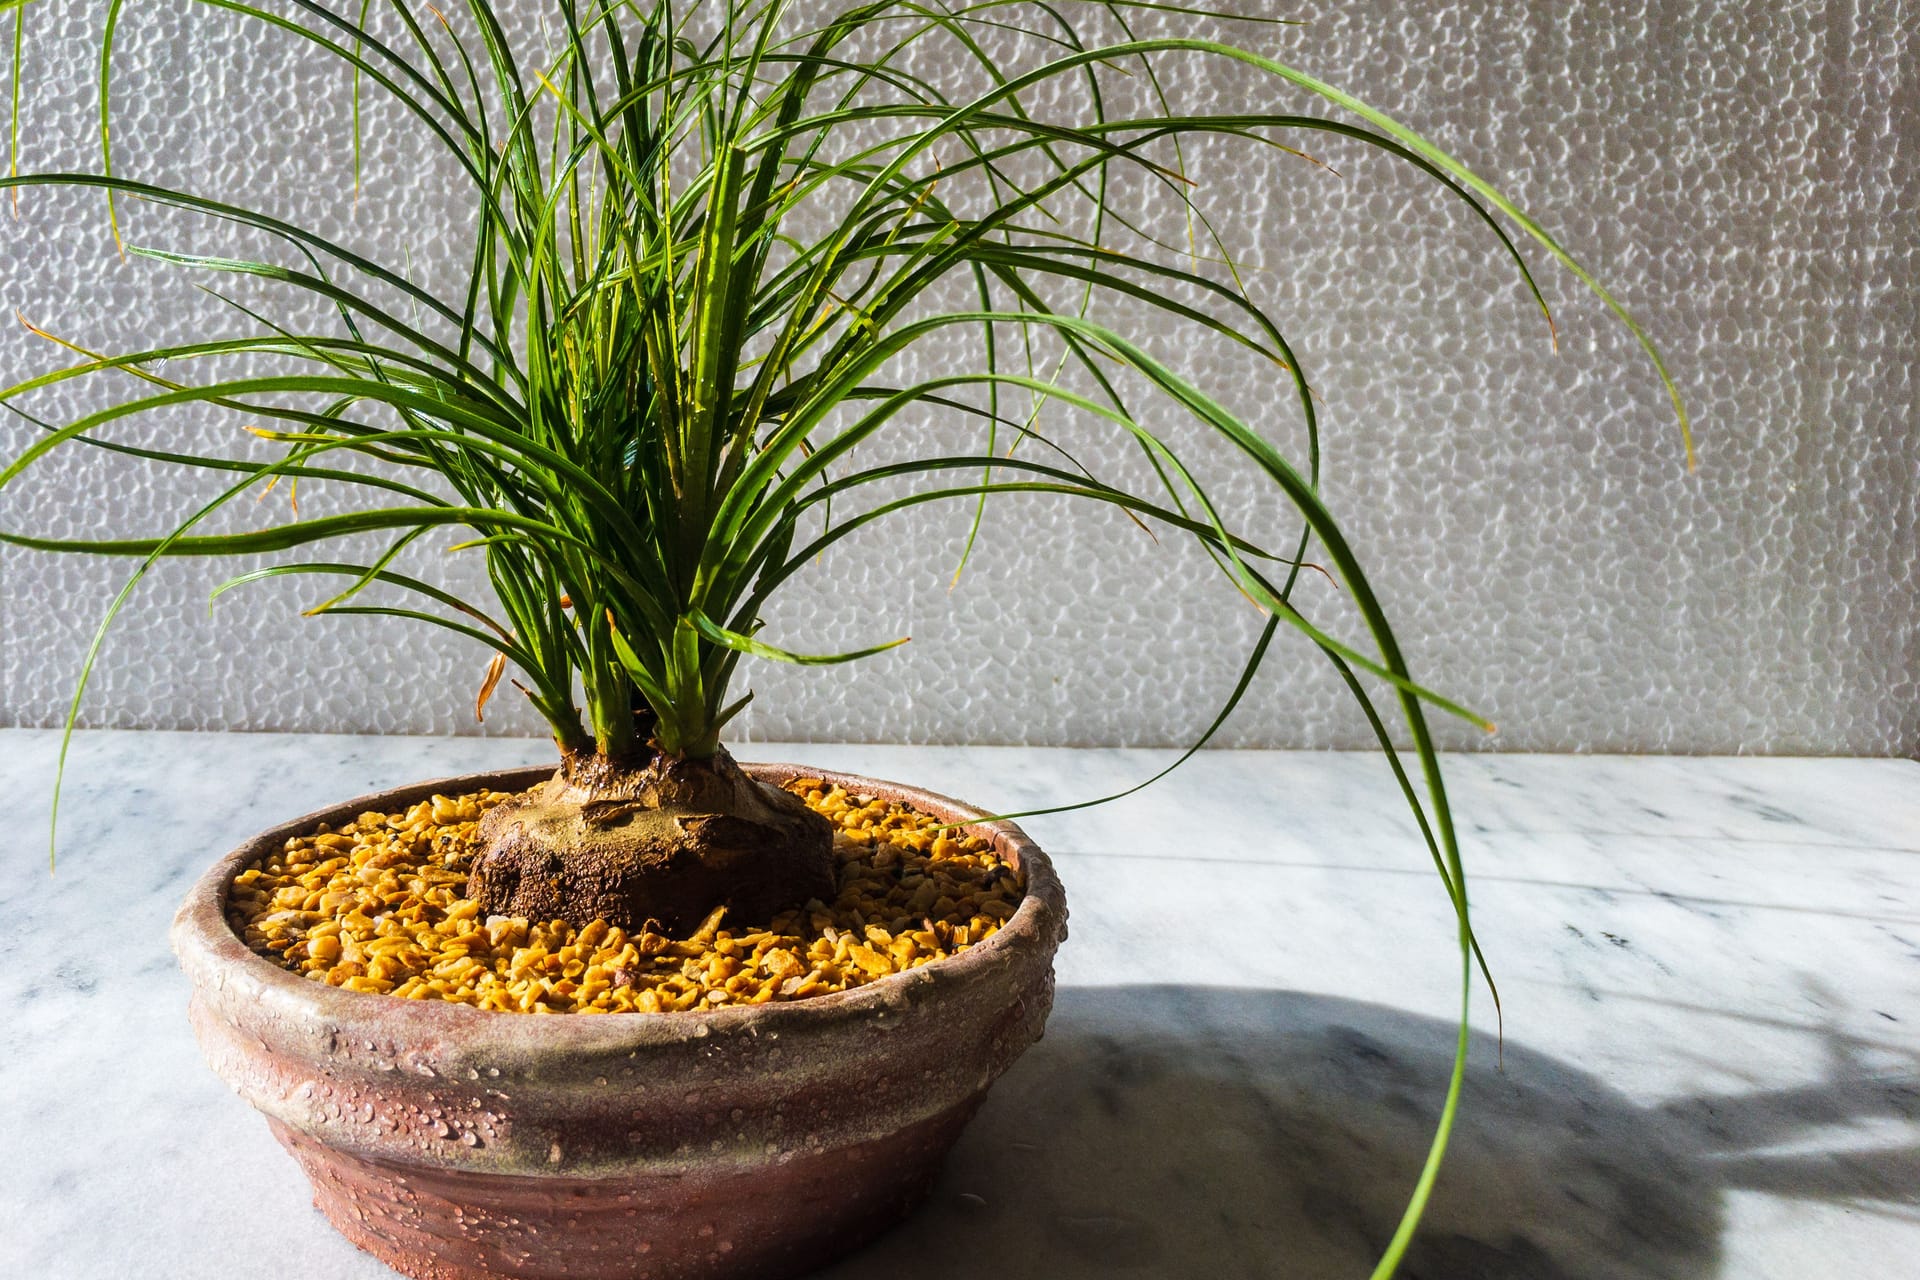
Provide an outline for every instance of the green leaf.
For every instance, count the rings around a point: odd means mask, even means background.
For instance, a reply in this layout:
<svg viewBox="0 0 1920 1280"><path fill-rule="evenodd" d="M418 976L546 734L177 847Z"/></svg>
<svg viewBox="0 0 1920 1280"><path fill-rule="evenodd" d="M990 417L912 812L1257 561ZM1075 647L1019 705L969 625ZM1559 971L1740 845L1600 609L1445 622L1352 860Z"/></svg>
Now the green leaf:
<svg viewBox="0 0 1920 1280"><path fill-rule="evenodd" d="M687 620L703 638L739 653L785 663L810 666L839 664L875 655L896 648L909 642L910 636L851 651L834 654L801 654L757 641L748 635L721 627L702 613L696 611L686 615Z"/></svg>

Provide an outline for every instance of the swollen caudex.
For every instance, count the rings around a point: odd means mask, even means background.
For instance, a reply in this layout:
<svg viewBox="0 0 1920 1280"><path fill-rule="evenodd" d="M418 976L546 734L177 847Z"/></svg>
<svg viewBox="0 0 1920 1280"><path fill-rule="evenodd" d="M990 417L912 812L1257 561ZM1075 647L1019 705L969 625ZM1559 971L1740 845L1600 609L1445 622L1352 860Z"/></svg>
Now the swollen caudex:
<svg viewBox="0 0 1920 1280"><path fill-rule="evenodd" d="M1017 907L1025 890L1016 869L993 854L991 842L960 830L935 833L941 821L899 804L847 793L816 779L797 779L786 786L835 825L838 894L830 904L817 899L766 922L731 922L718 910L685 938L648 927L632 934L598 919L582 926L480 914L479 904L464 896L481 814L512 797L499 791L430 799L400 813L366 813L336 831L323 826L241 871L229 891L228 921L254 951L312 980L356 991L451 1001L497 1011L533 1013L659 1012L798 999L848 989L958 953L994 933Z"/></svg>

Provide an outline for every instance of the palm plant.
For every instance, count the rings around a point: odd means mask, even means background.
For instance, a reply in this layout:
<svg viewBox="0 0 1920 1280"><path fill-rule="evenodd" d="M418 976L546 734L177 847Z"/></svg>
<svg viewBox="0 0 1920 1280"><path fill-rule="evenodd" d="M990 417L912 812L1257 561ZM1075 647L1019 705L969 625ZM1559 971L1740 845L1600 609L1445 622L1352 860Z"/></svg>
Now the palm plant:
<svg viewBox="0 0 1920 1280"><path fill-rule="evenodd" d="M696 919L718 902L748 914L800 903L831 885L827 828L788 796L745 779L722 748L742 656L813 665L861 659L900 642L820 656L777 648L759 635L768 601L822 550L878 520L931 502L968 502L977 531L989 497L1024 492L1088 500L1194 539L1223 576L1268 613L1234 690L1194 749L1233 711L1284 622L1331 662L1367 717L1421 830L1458 919L1465 983L1475 952L1459 855L1425 709L1478 718L1414 681L1360 563L1320 495L1315 403L1291 344L1246 288L1188 181L1185 149L1206 137L1286 149L1310 134L1338 135L1405 161L1464 204L1546 310L1503 216L1593 289L1642 343L1687 427L1678 396L1645 333L1544 230L1458 161L1358 99L1246 48L1186 34L1137 35L1135 23L1229 16L1150 0L876 0L812 19L784 0L629 0L604 6L553 0L546 49L535 60L491 0L470 0L452 16L390 0L346 12L299 0L279 12L240 0L203 1L269 25L350 67L355 93L382 92L456 163L476 209L468 269L455 292L424 289L403 269L237 203L123 177L108 146L114 29L124 0L112 0L101 62L101 172L12 175L0 185L98 188L120 239L119 198L131 197L261 232L285 248L276 262L125 247L125 252L267 281L321 300L338 323L301 329L258 315L253 335L83 359L0 392L0 403L42 433L0 474L2 486L59 447L81 445L216 473L228 486L163 536L102 540L0 535L17 546L136 557L128 591L161 556L253 556L379 534L377 555L283 563L241 574L218 589L285 575L331 575L341 585L309 612L403 617L450 629L494 651L480 706L510 666L560 747L562 770L524 805L495 811L470 887L488 911L626 923ZM1117 304L1267 359L1299 405L1307 449L1297 461L1105 317ZM1258 546L1167 442L1166 421L1197 423L1268 480L1302 526L1285 548ZM270 461L135 446L102 434L120 421L184 404L237 412L285 453ZM1194 115L1165 90L1176 58L1237 64L1343 111L1342 120L1266 107ZM322 480L367 489L369 506L235 533L202 533L202 522L243 494L278 481ZM495 599L469 601L398 567L406 548L440 528L467 531L484 556ZM1042 431L1062 411L1102 425L1137 447L1153 485L1134 489L1096 478ZM1366 639L1341 639L1301 612L1293 589L1314 545L1355 605ZM134 378L141 394L63 424L31 413L33 392L101 375ZM1155 233L1126 216L1114 194L1126 180L1145 183L1191 230L1187 250L1151 253ZM874 436L927 417L951 426L937 451L862 469L852 451ZM914 350L969 343L973 358L948 373L900 377ZM1385 689L1416 762L1417 784L1397 755L1378 690Z"/></svg>

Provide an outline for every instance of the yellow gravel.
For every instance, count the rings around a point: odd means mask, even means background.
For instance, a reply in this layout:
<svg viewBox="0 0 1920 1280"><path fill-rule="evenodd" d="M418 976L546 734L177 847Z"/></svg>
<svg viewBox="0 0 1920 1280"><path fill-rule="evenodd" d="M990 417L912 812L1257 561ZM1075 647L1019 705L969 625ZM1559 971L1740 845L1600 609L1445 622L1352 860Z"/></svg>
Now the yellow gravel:
<svg viewBox="0 0 1920 1280"><path fill-rule="evenodd" d="M358 991L459 1002L490 1010L530 1013L660 1012L799 999L854 987L955 954L993 934L1017 907L1025 891L1017 871L992 853L990 842L958 831L934 834L938 819L812 779L797 779L786 786L835 823L840 892L831 905L814 900L763 925L748 921L735 933L718 910L686 939L647 930L631 934L597 919L582 927L503 916L481 917L477 903L463 896L480 814L512 796L497 791L434 797L400 813L366 813L336 832L325 825L239 873L229 891L228 920L253 950L310 979Z"/></svg>

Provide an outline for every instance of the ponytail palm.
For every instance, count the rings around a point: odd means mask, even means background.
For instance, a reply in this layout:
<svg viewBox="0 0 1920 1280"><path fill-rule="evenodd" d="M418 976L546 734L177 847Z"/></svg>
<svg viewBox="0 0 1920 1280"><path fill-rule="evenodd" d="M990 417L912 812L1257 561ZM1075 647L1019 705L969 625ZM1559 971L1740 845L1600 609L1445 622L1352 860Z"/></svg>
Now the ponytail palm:
<svg viewBox="0 0 1920 1280"><path fill-rule="evenodd" d="M346 64L359 95L381 94L447 153L475 213L466 274L455 290L422 288L405 269L234 201L138 181L109 146L114 0L101 62L101 173L17 175L0 186L89 186L105 194L116 239L128 197L260 231L285 250L270 262L124 246L127 253L273 282L325 302L334 322L306 330L263 319L251 336L85 359L0 393L40 434L0 475L5 485L57 447L78 443L217 473L228 486L165 536L95 541L0 534L16 545L137 557L218 556L311 549L312 558L249 571L219 588L295 574L335 580L312 613L404 616L462 633L495 653L482 702L510 665L567 760L554 804L660 804L660 777L725 757L720 737L746 701L733 687L742 656L811 665L863 659L901 642L883 637L850 652L803 655L763 639L761 618L782 586L841 538L924 503L967 503L976 530L993 496L1032 492L1103 505L1195 540L1221 574L1269 615L1236 688L1202 742L1236 705L1282 624L1302 633L1340 674L1379 737L1458 917L1463 960L1473 952L1464 881L1426 712L1477 717L1414 681L1359 560L1318 492L1319 442L1309 384L1281 327L1242 286L1186 175L1185 151L1201 138L1288 150L1321 133L1378 149L1424 173L1477 220L1536 301L1540 295L1505 226L1516 226L1587 284L1638 338L1671 393L1673 384L1635 322L1538 225L1446 153L1355 98L1253 51L1193 35L1136 35L1135 23L1201 15L1176 3L876 0L817 22L778 0L598 5L554 0L538 55L508 35L507 14L480 0L448 13L393 0L343 8L293 0L284 14L237 0L201 0L277 28ZM1304 425L1305 452L1293 458L1147 347L1173 331L1263 357ZM1181 422L1215 435L1299 517L1299 537L1269 548L1215 502L1167 438ZM121 420L183 404L236 412L286 451L272 462L135 447L107 436ZM278 481L323 480L367 488L369 506L235 533L202 533L206 518L241 495ZM1175 74L1235 64L1344 118L1285 112L1261 97L1230 113L1191 114L1168 89ZM484 553L494 599L471 601L401 571L402 552L443 527ZM1128 487L1093 476L1044 433L1060 412L1100 425L1138 449L1151 485ZM1342 638L1302 613L1292 591L1311 546L1350 596L1364 633ZM63 425L32 415L33 392L98 375L134 378L139 394ZM1124 183L1149 191L1192 232L1184 250L1161 254L1114 196ZM932 422L942 443L902 461L859 467L858 445ZM325 544L374 533L385 550L360 559L326 555ZM1392 749L1391 717L1414 749L1418 784Z"/></svg>

